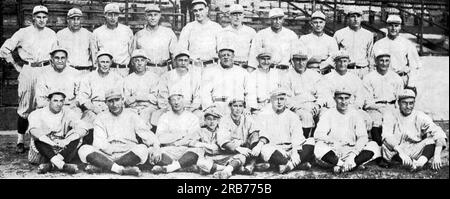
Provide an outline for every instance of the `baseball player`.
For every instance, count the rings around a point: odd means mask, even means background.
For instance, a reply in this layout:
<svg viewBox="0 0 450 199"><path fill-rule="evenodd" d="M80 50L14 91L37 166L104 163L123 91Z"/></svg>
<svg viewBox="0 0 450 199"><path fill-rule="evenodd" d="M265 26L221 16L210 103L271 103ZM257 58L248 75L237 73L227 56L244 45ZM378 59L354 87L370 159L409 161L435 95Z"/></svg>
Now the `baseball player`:
<svg viewBox="0 0 450 199"><path fill-rule="evenodd" d="M403 165L410 168L414 171L423 168L426 163L433 157L431 164L432 169L438 170L444 166L444 163L441 158L441 152L446 147L447 139L446 135L442 128L435 124L429 116L422 112L414 109L416 96L415 92L409 89L405 89L398 97L398 104L399 108L393 111L385 113L383 117L383 135L383 144L381 148L383 158L389 162L398 161Z"/></svg>
<svg viewBox="0 0 450 199"><path fill-rule="evenodd" d="M333 61L330 57L338 51L338 46L336 40L329 36L324 33L324 30L326 22L326 16L320 11L315 11L311 16L310 25L312 28L312 32L309 34L300 37L298 44L307 50L307 54L312 57L316 56L321 59L320 69L325 72L329 67L333 65Z"/></svg>
<svg viewBox="0 0 450 199"><path fill-rule="evenodd" d="M105 51L99 51L97 57L97 61L98 67L97 71L93 71L84 77L80 84L80 88L77 100L83 111L83 120L93 125L96 115L108 109L104 97L107 90L114 88L119 88L123 89L123 79L120 75L115 72L110 70L110 66L112 65L113 56L109 52Z"/></svg>
<svg viewBox="0 0 450 199"><path fill-rule="evenodd" d="M129 73L128 63L129 65L132 50L133 32L129 27L118 22L120 12L119 5L115 3L109 3L104 7L105 24L99 27L93 31L94 38L95 40L95 44L98 48L98 50L103 50L111 52L114 58L113 60L113 64L111 67L113 71L116 71L123 77L127 76Z"/></svg>
<svg viewBox="0 0 450 199"><path fill-rule="evenodd" d="M247 68L251 43L257 32L252 28L243 24L243 20L245 15L243 6L238 4L231 4L229 13L231 20L231 25L224 28L218 35L218 43L220 43L224 40L229 40L235 43L235 61L234 59L235 64L240 66L244 68Z"/></svg>
<svg viewBox="0 0 450 199"><path fill-rule="evenodd" d="M190 53L186 50L181 50L177 52L174 58L175 62L175 69L167 72L162 76L158 84L158 105L159 109L152 114L151 119L151 123L154 129L158 123L159 117L170 109L170 107L166 107L167 101L169 94L176 90L181 91L183 95L184 103L185 108L189 111L194 113L200 117L202 114L200 110L201 101L200 100L200 73L197 71L198 69L189 64L190 60Z"/></svg>
<svg viewBox="0 0 450 199"><path fill-rule="evenodd" d="M67 61L70 66L78 70L83 71L79 74L85 75L92 71L96 53L97 53L97 48L95 45L94 37L92 33L86 29L81 26L82 18L83 14L81 10L77 8L73 8L68 11L67 16L67 21L68 27L67 27L57 32L58 45L66 49L70 55Z"/></svg>
<svg viewBox="0 0 450 199"><path fill-rule="evenodd" d="M311 166L309 162L312 160L314 148L314 139L312 138L305 139L302 132L302 126L298 116L287 108L286 101L289 93L286 88L281 87L272 92L271 96L272 110L269 112L259 115L257 121L260 126L258 127L260 131L258 144L252 149L252 155L258 157L258 156L264 161L279 167L279 173L283 174L292 170L301 164L305 169L309 169Z"/></svg>
<svg viewBox="0 0 450 199"><path fill-rule="evenodd" d="M143 29L137 32L134 37L133 42L133 49L143 49L147 55L149 60L150 60L147 64L147 70L152 72L160 76L169 69L169 62L174 53L177 42L177 38L175 34L172 29L165 27L160 25L161 13L160 7L154 4L150 4L145 7L146 24Z"/></svg>
<svg viewBox="0 0 450 199"><path fill-rule="evenodd" d="M68 51L64 48L57 46L51 51L51 64L42 68L42 73L39 77L36 84L36 96L37 108L41 108L48 105L48 93L54 90L58 90L64 92L65 98L64 105L70 107L78 117L78 119L81 118L81 110L77 106L75 98L76 98L78 92L79 78L79 71L71 67L67 67Z"/></svg>
<svg viewBox="0 0 450 199"><path fill-rule="evenodd" d="M376 52L376 70L371 72L365 76L363 80L363 84L366 90L367 90L368 98L363 108L370 115L373 122L373 126L371 132L371 137L374 142L375 140L380 147L382 143L382 117L384 112L395 108L395 102L398 96L404 88L403 80L396 73L389 69L390 63L390 55L387 50L380 49L380 51Z"/></svg>
<svg viewBox="0 0 450 199"><path fill-rule="evenodd" d="M46 27L48 19L48 9L44 6L38 5L33 8L32 15L33 25L18 30L12 37L5 41L0 50L0 56L13 65L18 72L20 72L18 79L18 99L19 99L17 111L18 115L18 120L17 127L18 131L17 152L24 153L25 151L23 136L28 126L28 116L31 111L35 110L35 90L34 90L37 78L41 73L42 66L49 65L50 53L52 49L57 43L56 35L54 31ZM17 48L20 60L13 60L12 52Z"/></svg>
<svg viewBox="0 0 450 199"><path fill-rule="evenodd" d="M172 109L162 115L158 122L156 134L161 144L161 157L159 161L153 161L149 163L156 165L152 168L152 172L156 174L161 173L168 173L176 171L182 168L187 168L197 164L202 164L198 161L204 157L204 152L203 148L195 148L194 143L199 140L197 136L200 130L200 125L198 117L192 113L184 109L184 102L182 93L178 90L174 90L169 95L169 103Z"/></svg>
<svg viewBox="0 0 450 199"><path fill-rule="evenodd" d="M220 25L215 22L211 21L208 17L209 8L205 0L193 0L191 3L191 8L193 13L195 17L195 21L188 23L182 30L179 37L179 47L182 49L188 50L191 58L194 62L194 66L207 67L211 65L215 65L215 59L217 59L217 34L223 29Z"/></svg>
<svg viewBox="0 0 450 199"><path fill-rule="evenodd" d="M216 106L223 115L229 110L227 106L230 100L234 98L245 99L246 94L248 91L247 85L248 79L248 72L241 67L234 65L234 46L224 44L219 47L219 53L220 65L217 67L213 67L205 68L202 76L201 101L203 110L211 106Z"/></svg>
<svg viewBox="0 0 450 199"><path fill-rule="evenodd" d="M34 111L29 116L29 127L27 131L32 137L30 146L29 158L28 158L31 163L40 163L38 169L38 173L42 174L51 171L53 167L71 174L78 172L78 168L76 164L69 164L77 154L77 148L79 145L81 138L87 134L87 126L80 120L79 116L66 107L64 105L66 96L63 92L56 90L48 92L48 106Z"/></svg>
<svg viewBox="0 0 450 199"><path fill-rule="evenodd" d="M298 37L296 33L289 29L283 26L285 16L283 10L280 8L274 8L269 11L269 16L271 24L271 27L266 28L258 32L252 42L249 58L249 65L257 68L258 64L257 57L258 53L261 52L261 48L267 48L271 49L272 58L272 62L276 65L283 63L289 63L293 49L293 47L297 41ZM286 69L286 65L278 67L281 69Z"/></svg>
<svg viewBox="0 0 450 199"><path fill-rule="evenodd" d="M422 67L422 64L416 48L411 41L399 35L401 29L401 25L402 21L399 15L390 15L387 19L387 27L388 33L386 37L378 41L374 44L372 52L376 52L380 49L388 49L389 53L391 56L391 69L399 75L401 76L404 81L405 86L411 87L415 87L417 74L418 70ZM371 65L374 66L374 54L372 53Z"/></svg>
<svg viewBox="0 0 450 199"><path fill-rule="evenodd" d="M353 6L348 10L347 15L349 22L348 26L339 30L334 33L334 38L337 42L339 49L348 51L350 56L351 63L349 64L348 69L352 69L350 71L355 73L359 77L362 79L369 71L369 64L370 54L372 49L373 41L374 36L373 33L361 27L362 15L362 11L358 8Z"/></svg>
<svg viewBox="0 0 450 199"><path fill-rule="evenodd" d="M89 164L86 168L87 173L97 172L104 170L123 175L130 175L139 176L141 172L137 166L145 163L150 156L152 160L157 160L161 158L159 151L160 145L157 138L149 129L143 120L133 111L124 108L124 102L122 89L114 88L106 91L104 98L108 107L108 111L103 112L99 114L95 121L94 133L94 137L92 145L83 145L79 148L78 152L81 162ZM136 138L140 138L141 142Z"/></svg>
<svg viewBox="0 0 450 199"><path fill-rule="evenodd" d="M357 111L349 106L352 93L350 89L343 87L335 90L334 95L334 99L336 103L336 107L325 112L318 122L314 137L316 142L314 153L320 163L324 162L327 166L332 165L334 173L348 172L365 163L380 156L380 148L375 141L369 141L364 120Z"/></svg>
<svg viewBox="0 0 450 199"><path fill-rule="evenodd" d="M151 114L158 109L157 104L157 88L159 80L159 76L150 71L147 71L148 58L144 50L140 49L133 50L132 60L135 70L135 72L127 76L124 80L124 92L125 106L131 108L132 111L133 109L149 126L150 122Z"/></svg>
<svg viewBox="0 0 450 199"><path fill-rule="evenodd" d="M317 72L307 68L306 64L308 60L308 57L305 51L299 48L293 55L291 62L293 66L294 70L289 73L288 83L288 87L292 94L289 105L290 109L299 116L302 123L304 136L306 138L313 137L314 128L319 112L319 106L316 102L317 98L317 90L316 85L320 80L322 76Z"/></svg>

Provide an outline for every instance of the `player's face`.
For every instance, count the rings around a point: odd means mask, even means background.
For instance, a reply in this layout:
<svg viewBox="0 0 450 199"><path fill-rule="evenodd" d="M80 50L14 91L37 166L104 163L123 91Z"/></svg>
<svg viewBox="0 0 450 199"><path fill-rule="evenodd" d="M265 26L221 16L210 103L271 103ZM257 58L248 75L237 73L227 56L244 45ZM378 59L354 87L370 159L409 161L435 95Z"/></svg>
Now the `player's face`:
<svg viewBox="0 0 450 199"><path fill-rule="evenodd" d="M176 59L176 68L187 68L189 64L189 60L190 61L188 56L187 56L181 55L183 56L178 56Z"/></svg>
<svg viewBox="0 0 450 199"><path fill-rule="evenodd" d="M208 11L208 8L203 4L199 3L195 5L194 5L192 9L192 11L196 20L199 22L201 22L206 19Z"/></svg>
<svg viewBox="0 0 450 199"><path fill-rule="evenodd" d="M240 101L233 103L230 108L231 108L231 114L234 116L238 116L242 114L244 110L244 102Z"/></svg>
<svg viewBox="0 0 450 199"><path fill-rule="evenodd" d="M306 67L307 59L305 58L293 58L292 61L294 68L297 72L304 71Z"/></svg>
<svg viewBox="0 0 450 199"><path fill-rule="evenodd" d="M232 13L231 15L230 13L231 24L234 25L241 25L244 18L244 14L242 13Z"/></svg>
<svg viewBox="0 0 450 199"><path fill-rule="evenodd" d="M353 14L349 15L349 25L352 27L358 27L358 29L361 25L361 22L362 18L359 14Z"/></svg>
<svg viewBox="0 0 450 199"><path fill-rule="evenodd" d="M107 100L106 101L106 105L107 105L110 112L115 115L119 115L123 110L124 102L122 97L114 97L116 98L111 98Z"/></svg>
<svg viewBox="0 0 450 199"><path fill-rule="evenodd" d="M58 51L54 53L53 54L51 58L52 65L56 71L63 71L66 66L67 57L65 52L59 51Z"/></svg>
<svg viewBox="0 0 450 199"><path fill-rule="evenodd" d="M387 27L388 33L389 35L394 36L398 36L400 32L401 28L401 24L395 23L389 23Z"/></svg>
<svg viewBox="0 0 450 199"><path fill-rule="evenodd" d="M347 71L347 67L349 63L349 59L347 58L341 58L335 61L335 67L337 72L341 74L342 73L348 72Z"/></svg>
<svg viewBox="0 0 450 199"><path fill-rule="evenodd" d="M57 113L61 112L63 106L65 101L65 98L60 94L54 94L49 100L49 108L51 112L56 114Z"/></svg>
<svg viewBox="0 0 450 199"><path fill-rule="evenodd" d="M286 102L287 100L286 95L280 95L276 96L272 96L271 98L271 102L273 110L277 113L280 113L284 111L286 107Z"/></svg>
<svg viewBox="0 0 450 199"><path fill-rule="evenodd" d="M75 31L80 30L81 26L81 17L77 16L72 17L68 18L68 25L69 29L73 30Z"/></svg>
<svg viewBox="0 0 450 199"><path fill-rule="evenodd" d="M146 13L147 24L152 27L154 27L158 25L161 17L161 13L155 11L151 11Z"/></svg>
<svg viewBox="0 0 450 199"><path fill-rule="evenodd" d="M271 25L272 29L278 30L282 28L284 21L284 17L282 16L278 16L280 17L274 17L270 19L271 21Z"/></svg>
<svg viewBox="0 0 450 199"><path fill-rule="evenodd" d="M205 125L206 125L208 129L212 130L216 129L217 126L219 121L219 118L215 117L211 115L207 115L205 118Z"/></svg>
<svg viewBox="0 0 450 199"><path fill-rule="evenodd" d="M178 113L184 110L183 97L179 95L174 95L169 98L169 103L172 109L175 113Z"/></svg>
<svg viewBox="0 0 450 199"><path fill-rule="evenodd" d="M376 59L376 64L379 71L387 71L389 67L390 63L390 57L388 56L381 56Z"/></svg>
<svg viewBox="0 0 450 199"><path fill-rule="evenodd" d="M41 12L39 13L38 13L34 15L33 14L33 19L37 28L41 28L39 29L46 27L46 26L48 19L48 15L45 13Z"/></svg>
<svg viewBox="0 0 450 199"><path fill-rule="evenodd" d="M259 57L258 59L260 67L264 69L268 69L270 67L271 63L271 57L267 56L263 56L265 57Z"/></svg>
<svg viewBox="0 0 450 199"><path fill-rule="evenodd" d="M348 108L348 107L350 100L350 95L346 94L337 94L339 95L335 95L334 99L336 103L336 107L339 112L345 112Z"/></svg>
<svg viewBox="0 0 450 199"><path fill-rule="evenodd" d="M98 62L99 68L98 70L102 73L108 73L112 64L112 62L111 58L107 55L103 55L99 57L98 58Z"/></svg>
<svg viewBox="0 0 450 199"><path fill-rule="evenodd" d="M146 66L148 61L149 60L143 57L135 57L134 59L133 57L133 61L136 71L136 73L141 73L145 71L146 71Z"/></svg>
<svg viewBox="0 0 450 199"><path fill-rule="evenodd" d="M319 18L317 18L313 19L310 23L310 25L311 25L314 32L319 33L323 32L325 26L325 22L324 20Z"/></svg>
<svg viewBox="0 0 450 199"><path fill-rule="evenodd" d="M221 65L225 68L229 68L233 66L234 62L234 53L232 51L228 50L223 50L219 52L219 56Z"/></svg>
<svg viewBox="0 0 450 199"><path fill-rule="evenodd" d="M415 98L405 98L407 99L403 99L398 102L400 111L403 114L401 115L407 116L411 114L414 108L415 104Z"/></svg>
<svg viewBox="0 0 450 199"><path fill-rule="evenodd" d="M119 18L119 13L117 13L109 12L105 14L106 23L111 26L114 26L118 24Z"/></svg>

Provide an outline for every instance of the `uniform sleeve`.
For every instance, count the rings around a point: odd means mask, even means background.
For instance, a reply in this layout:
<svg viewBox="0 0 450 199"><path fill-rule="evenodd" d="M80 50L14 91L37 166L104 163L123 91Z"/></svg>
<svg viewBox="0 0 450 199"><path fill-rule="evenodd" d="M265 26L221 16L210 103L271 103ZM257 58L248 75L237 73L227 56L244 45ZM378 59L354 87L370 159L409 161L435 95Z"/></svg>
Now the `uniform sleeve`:
<svg viewBox="0 0 450 199"><path fill-rule="evenodd" d="M202 103L201 92L202 87L201 84L201 76L196 74L200 74L193 71L190 73L192 74L191 79L192 92L192 99L193 99L191 104L192 108L196 109L200 107Z"/></svg>
<svg viewBox="0 0 450 199"><path fill-rule="evenodd" d="M132 122L134 122L134 126L135 132L142 140L144 144L148 147L158 145L159 147L159 142L157 137L154 133L150 131L149 127L145 124L144 120L141 119L137 114L133 114L133 117Z"/></svg>
<svg viewBox="0 0 450 199"><path fill-rule="evenodd" d="M366 126L364 121L363 118L356 116L354 117L355 123L355 129L354 129L356 133L356 143L355 145L356 153L359 154L368 142L368 136Z"/></svg>
<svg viewBox="0 0 450 199"><path fill-rule="evenodd" d="M130 105L135 102L135 98L133 98L134 94L131 85L133 85L133 83L130 77L131 76L127 76L124 80L124 84L123 89L124 87L124 99L126 104L129 105Z"/></svg>
<svg viewBox="0 0 450 199"><path fill-rule="evenodd" d="M92 92L90 84L89 77L91 75L87 74L89 75L83 76L85 77L80 80L79 92L77 97L77 101L78 101L80 105L82 105L86 103L91 102L90 97L91 99Z"/></svg>
<svg viewBox="0 0 450 199"><path fill-rule="evenodd" d="M325 112L323 116L322 116L317 124L317 127L314 134L314 137L316 141L321 141L328 142L328 135L331 130L330 121L330 114L329 112Z"/></svg>
<svg viewBox="0 0 450 199"><path fill-rule="evenodd" d="M368 44L367 42L366 51L366 57L369 63L370 66L370 64L371 54L374 43L374 33L370 32L369 33L370 35L368 36L370 36Z"/></svg>
<svg viewBox="0 0 450 199"><path fill-rule="evenodd" d="M217 134L217 143L220 148L224 150L235 151L236 148L239 147L239 146L232 142L232 138L230 129L226 127L222 127L222 122L220 126L219 124L219 128Z"/></svg>
<svg viewBox="0 0 450 199"><path fill-rule="evenodd" d="M20 29L20 30L13 34L13 36L5 41L1 47L0 50L0 56L2 57L6 57L6 55L10 54L16 47L20 45L21 40L23 37L23 29Z"/></svg>
<svg viewBox="0 0 450 199"><path fill-rule="evenodd" d="M176 36L174 32L170 29L169 28L170 32L169 37L170 37L169 46L169 51L171 55L171 58L173 58L176 50L178 41Z"/></svg>
<svg viewBox="0 0 450 199"><path fill-rule="evenodd" d="M256 74L254 70L253 72L248 74L247 77L246 86L247 90L247 94L246 98L247 102L246 102L248 107L251 108L257 108L258 106L257 102L256 85Z"/></svg>
<svg viewBox="0 0 450 199"><path fill-rule="evenodd" d="M203 73L202 82L200 89L201 94L200 92L201 98L202 108L205 109L213 104L212 97L212 93L214 86L215 81L213 81L215 76L213 68L207 68L209 69L205 69Z"/></svg>
<svg viewBox="0 0 450 199"><path fill-rule="evenodd" d="M178 47L179 47L181 51L181 49L188 50L189 48L189 39L191 31L191 26L189 22L182 30L179 37L178 43Z"/></svg>
<svg viewBox="0 0 450 199"><path fill-rule="evenodd" d="M364 106L365 108L374 107L375 103L374 94L374 89L371 83L371 80L369 75L366 75L363 79L363 86L366 91L367 97Z"/></svg>
<svg viewBox="0 0 450 199"><path fill-rule="evenodd" d="M127 45L128 49L128 53L129 55L127 56L131 57L133 49L133 40L134 34L133 36L133 32L127 25L127 36L128 41Z"/></svg>
<svg viewBox="0 0 450 199"><path fill-rule="evenodd" d="M336 31L333 36L333 37L336 41L339 49L341 49L343 47L342 43L343 39L341 35L341 33L340 35L342 29L337 31Z"/></svg>
<svg viewBox="0 0 450 199"><path fill-rule="evenodd" d="M69 125L70 126L72 127L72 130L74 134L77 134L78 138L81 138L87 135L89 129L89 125L84 121L81 120L74 112L69 109L67 109L69 113L68 115Z"/></svg>
<svg viewBox="0 0 450 199"><path fill-rule="evenodd" d="M107 129L106 129L104 124L98 119L97 118L94 122L93 142L93 146L101 150L104 150L108 148L110 144L108 143L107 138Z"/></svg>
<svg viewBox="0 0 450 199"><path fill-rule="evenodd" d="M305 138L303 134L303 130L301 122L298 116L293 113L292 112L290 119L291 123L290 127L291 139L292 147L298 149L300 149L302 144L305 142ZM289 110L284 110L287 111Z"/></svg>
<svg viewBox="0 0 450 199"><path fill-rule="evenodd" d="M34 111L29 115L28 120L29 124L28 128L28 132L36 139L38 139L42 136L45 136L50 133L48 130L42 128L41 125L40 117L39 112Z"/></svg>
<svg viewBox="0 0 450 199"><path fill-rule="evenodd" d="M88 31L89 39L89 50L90 60L91 60L94 67L96 67L96 57L98 50L98 48L95 41L95 37L94 37L93 33Z"/></svg>
<svg viewBox="0 0 450 199"><path fill-rule="evenodd" d="M442 129L442 128L435 124L429 116L421 112L419 113L417 119L420 124L421 132L422 132L422 136L431 137L435 142L436 143L440 142L439 143L444 146L446 145L446 140L447 138L445 133Z"/></svg>
<svg viewBox="0 0 450 199"><path fill-rule="evenodd" d="M386 111L383 115L382 127L383 131L382 136L383 141L385 142L387 146L393 149L394 147L400 143L400 139L399 139L395 136L395 132L397 127L397 119L392 111Z"/></svg>

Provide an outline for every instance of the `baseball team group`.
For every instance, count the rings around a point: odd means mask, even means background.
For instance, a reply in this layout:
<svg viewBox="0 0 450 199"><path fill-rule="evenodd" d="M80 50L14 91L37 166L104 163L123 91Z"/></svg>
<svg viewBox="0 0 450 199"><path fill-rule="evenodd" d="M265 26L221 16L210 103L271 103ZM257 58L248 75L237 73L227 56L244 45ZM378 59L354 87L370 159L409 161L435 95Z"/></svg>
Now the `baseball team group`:
<svg viewBox="0 0 450 199"><path fill-rule="evenodd" d="M346 9L348 26L335 32L332 38L323 31L328 18L319 10L310 16L311 33L299 36L284 26L285 14L281 8L270 9L269 17L270 26L257 32L243 23L244 7L234 3L229 10L230 24L224 27L208 18L209 6L205 0L193 0L190 8L196 18L184 26L178 38L172 29L161 25L161 8L154 4L145 5L145 26L134 34L128 26L119 23L120 7L115 3L108 3L104 8L105 23L91 32L81 26L83 12L75 7L67 12L67 27L56 33L47 26L49 11L43 4L35 6L32 13L33 24L20 29L0 47L0 57L12 64L19 73L17 121L18 136L17 153L28 153L28 161L38 166L38 173L60 171L72 174L82 171L89 173L111 172L123 175L140 176L143 170L157 174L180 171L210 174L216 178L228 178L235 174L251 175L256 171L274 170L282 174L295 170L308 170L313 166L336 173L349 172L363 168L368 161L386 169L396 164L412 172L424 169L441 169L446 163L441 156L448 140L445 132L425 113L415 109L416 96L421 91L416 89L418 70L422 65L415 44L400 35L402 19L399 15L389 15L386 21L387 36L374 42L374 34L361 27L362 10L357 7ZM24 134L30 134L30 146L25 146Z"/></svg>

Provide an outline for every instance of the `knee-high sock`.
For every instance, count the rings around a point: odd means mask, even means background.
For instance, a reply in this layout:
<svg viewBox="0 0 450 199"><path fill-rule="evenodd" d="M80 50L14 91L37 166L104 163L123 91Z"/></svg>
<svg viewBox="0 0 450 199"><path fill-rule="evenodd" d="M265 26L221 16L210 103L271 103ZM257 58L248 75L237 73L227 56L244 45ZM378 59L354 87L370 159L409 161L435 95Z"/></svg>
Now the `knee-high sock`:
<svg viewBox="0 0 450 199"><path fill-rule="evenodd" d="M157 163L156 164L156 165L163 166L168 165L173 163L172 157L171 159L167 154L163 153L161 155L161 160Z"/></svg>
<svg viewBox="0 0 450 199"><path fill-rule="evenodd" d="M303 130L303 134L305 138L311 137L310 136L312 128L302 128Z"/></svg>
<svg viewBox="0 0 450 199"><path fill-rule="evenodd" d="M380 146L382 145L382 128L380 127L372 127L371 132L370 130L372 139L374 141Z"/></svg>
<svg viewBox="0 0 450 199"><path fill-rule="evenodd" d="M354 160L356 164L356 165L360 165L368 161L373 157L374 153L374 152L368 150L364 150L362 151L356 156Z"/></svg>
<svg viewBox="0 0 450 199"><path fill-rule="evenodd" d="M36 139L34 142L35 146L39 153L40 154L47 159L48 159L48 161L56 155L56 154L53 149L53 147L48 144Z"/></svg>
<svg viewBox="0 0 450 199"><path fill-rule="evenodd" d="M284 165L288 163L288 159L282 155L282 153L277 150L275 150L273 154L271 156L269 160L269 163L276 165Z"/></svg>
<svg viewBox="0 0 450 199"><path fill-rule="evenodd" d="M434 155L435 148L435 144L429 144L431 145L426 145L423 150L422 152L422 156L425 156L428 160L432 158Z"/></svg>
<svg viewBox="0 0 450 199"><path fill-rule="evenodd" d="M181 167L181 168L185 168L193 165L196 164L197 161L199 157L196 153L190 151L183 154L183 155L178 161Z"/></svg>
<svg viewBox="0 0 450 199"><path fill-rule="evenodd" d="M72 161L77 154L77 147L80 141L80 138L69 143L60 153L64 158L64 161L67 162L67 163Z"/></svg>
<svg viewBox="0 0 450 199"><path fill-rule="evenodd" d="M337 165L337 164L339 160L339 159L333 151L330 151L326 153L321 159L323 161L332 165Z"/></svg>
<svg viewBox="0 0 450 199"><path fill-rule="evenodd" d="M122 166L134 166L138 164L141 160L138 156L131 151L125 154L117 160L116 159L115 163Z"/></svg>
<svg viewBox="0 0 450 199"><path fill-rule="evenodd" d="M24 143L24 134L25 134L27 129L29 125L27 118L24 118L18 115L17 122L18 139L17 141L18 145L20 143Z"/></svg>
<svg viewBox="0 0 450 199"><path fill-rule="evenodd" d="M88 132L88 134L82 138L83 140L83 146L84 144L91 145L92 145L93 141L93 129L89 129Z"/></svg>
<svg viewBox="0 0 450 199"><path fill-rule="evenodd" d="M115 163L104 155L97 152L93 152L86 156L86 158L87 162L93 165L106 170L111 170L113 165Z"/></svg>
<svg viewBox="0 0 450 199"><path fill-rule="evenodd" d="M300 159L302 163L307 162L311 162L313 160L314 154L314 145L312 145L306 144L302 146L302 149L299 154L300 155Z"/></svg>

